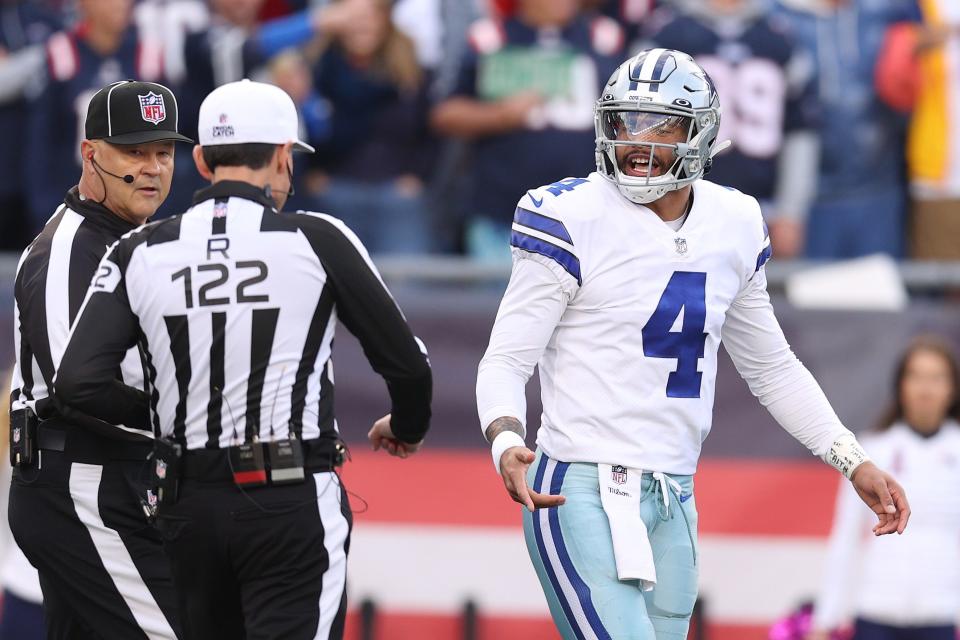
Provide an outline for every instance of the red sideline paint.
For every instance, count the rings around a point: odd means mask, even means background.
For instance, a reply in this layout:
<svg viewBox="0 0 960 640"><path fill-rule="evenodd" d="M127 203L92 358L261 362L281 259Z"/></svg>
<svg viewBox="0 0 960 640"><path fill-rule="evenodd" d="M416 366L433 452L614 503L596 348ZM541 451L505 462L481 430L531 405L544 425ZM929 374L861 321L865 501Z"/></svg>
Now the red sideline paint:
<svg viewBox="0 0 960 640"><path fill-rule="evenodd" d="M464 637L461 617L455 616L404 614L393 612L378 612L375 618L373 640L410 640L414 638L428 638L432 640L459 640ZM561 640L550 619L541 618L486 617L480 612L477 640ZM768 640L768 629L762 626L709 625L706 636L713 640ZM357 611L350 611L347 617L344 640L360 640L362 636Z"/></svg>
<svg viewBox="0 0 960 640"><path fill-rule="evenodd" d="M504 526L520 527L519 507L509 499L486 451L446 450L425 450L406 460L394 458L384 453L360 450L358 445L343 474L347 488L367 502L367 511L355 514L359 522L429 525ZM695 479L695 492L700 518L700 532L707 534L789 536L827 536L830 530L834 500L840 477L838 473L818 461L757 461L746 459L707 459L702 461ZM362 502L352 495L351 502L356 512L363 509Z"/></svg>

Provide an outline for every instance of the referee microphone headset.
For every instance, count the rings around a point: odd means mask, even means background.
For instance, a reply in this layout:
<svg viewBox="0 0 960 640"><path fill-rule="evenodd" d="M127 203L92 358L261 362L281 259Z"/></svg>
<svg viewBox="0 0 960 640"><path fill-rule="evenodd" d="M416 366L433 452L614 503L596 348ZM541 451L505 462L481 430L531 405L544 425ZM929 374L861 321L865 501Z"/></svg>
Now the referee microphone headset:
<svg viewBox="0 0 960 640"><path fill-rule="evenodd" d="M133 175L129 174L123 175L123 176L115 174L105 169L97 162L93 153L89 153L88 157L97 172L98 176L101 180L104 190L104 198L97 203L102 205L106 198L106 185L102 173L105 173L110 176L122 181L127 184L132 184L135 179Z"/></svg>

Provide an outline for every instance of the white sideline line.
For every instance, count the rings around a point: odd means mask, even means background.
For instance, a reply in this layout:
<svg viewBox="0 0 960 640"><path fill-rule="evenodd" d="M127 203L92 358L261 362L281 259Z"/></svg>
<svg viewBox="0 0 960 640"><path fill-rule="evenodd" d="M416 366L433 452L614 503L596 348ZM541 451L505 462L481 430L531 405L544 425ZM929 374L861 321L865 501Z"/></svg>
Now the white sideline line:
<svg viewBox="0 0 960 640"><path fill-rule="evenodd" d="M383 610L398 610L411 613L458 614L468 599L474 600L481 611L494 614L539 617L548 615L547 605L528 557L521 528L491 527L467 527L360 523L354 529L348 564L348 590L352 604L371 597ZM700 539L701 589L710 619L722 623L757 624L772 622L818 591L827 540L819 538L706 535ZM402 556L393 551L385 555L384 549L403 549Z"/></svg>

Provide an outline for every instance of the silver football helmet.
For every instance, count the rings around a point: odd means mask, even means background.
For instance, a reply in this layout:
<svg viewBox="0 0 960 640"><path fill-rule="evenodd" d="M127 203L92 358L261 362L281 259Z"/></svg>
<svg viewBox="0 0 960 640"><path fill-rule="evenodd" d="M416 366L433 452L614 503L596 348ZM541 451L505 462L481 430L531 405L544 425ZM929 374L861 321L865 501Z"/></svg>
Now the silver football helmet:
<svg viewBox="0 0 960 640"><path fill-rule="evenodd" d="M613 73L595 106L596 160L598 172L616 184L623 195L634 202L643 204L651 202L702 177L709 169L714 155L728 144L716 145L721 115L718 95L709 76L688 54L674 50L658 48L643 51L626 61ZM624 166L631 163L632 175L624 172L617 156L617 148L627 148L620 154ZM660 166L663 157L672 158L666 166ZM668 155L656 152L668 147Z"/></svg>

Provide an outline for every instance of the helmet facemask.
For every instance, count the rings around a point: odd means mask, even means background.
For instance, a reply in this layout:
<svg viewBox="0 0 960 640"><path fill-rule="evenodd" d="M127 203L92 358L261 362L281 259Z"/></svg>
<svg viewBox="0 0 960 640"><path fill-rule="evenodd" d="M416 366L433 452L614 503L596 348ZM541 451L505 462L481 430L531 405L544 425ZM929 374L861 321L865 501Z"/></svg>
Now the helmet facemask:
<svg viewBox="0 0 960 640"><path fill-rule="evenodd" d="M697 113L690 108L617 102L602 102L597 105L595 123L597 138L598 167L617 184L624 196L636 203L645 204L657 200L670 191L682 188L703 176L705 164L700 158L709 157L710 143L715 139L717 126L711 112ZM708 143L704 134L711 135Z"/></svg>

